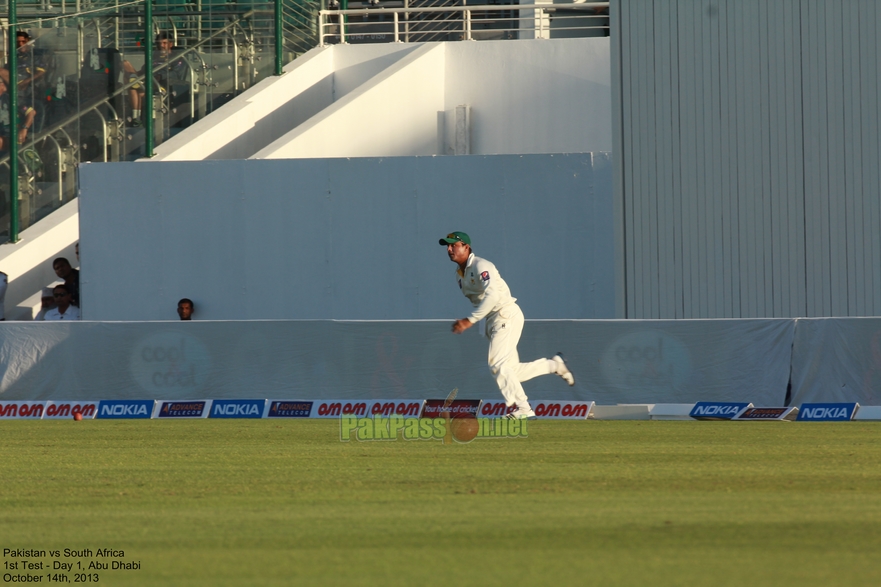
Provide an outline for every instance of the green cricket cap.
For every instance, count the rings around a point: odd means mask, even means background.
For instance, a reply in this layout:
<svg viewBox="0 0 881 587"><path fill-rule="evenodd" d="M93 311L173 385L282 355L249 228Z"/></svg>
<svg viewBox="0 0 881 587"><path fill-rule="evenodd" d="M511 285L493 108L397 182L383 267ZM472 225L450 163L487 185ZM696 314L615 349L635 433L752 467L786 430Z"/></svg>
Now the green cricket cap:
<svg viewBox="0 0 881 587"><path fill-rule="evenodd" d="M439 239L439 245L445 246L449 244L453 244L457 242L461 242L468 245L471 245L471 241L469 236L463 232L456 231L449 234L444 238Z"/></svg>

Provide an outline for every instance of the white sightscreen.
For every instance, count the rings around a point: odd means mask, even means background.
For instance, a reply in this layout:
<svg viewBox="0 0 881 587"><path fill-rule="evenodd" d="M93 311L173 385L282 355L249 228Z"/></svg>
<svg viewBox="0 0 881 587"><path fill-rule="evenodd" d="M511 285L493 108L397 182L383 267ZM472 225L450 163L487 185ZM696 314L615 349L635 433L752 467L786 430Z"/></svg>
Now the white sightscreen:
<svg viewBox="0 0 881 587"><path fill-rule="evenodd" d="M90 320L175 320L178 299L192 298L199 320L269 319L410 320L453 318L468 313L454 277L455 269L437 239L457 229L471 235L475 253L494 262L529 318L611 319L615 316L611 162L608 154L583 153L567 155L415 157L304 160L268 160L90 164L80 167L81 291L83 318Z"/></svg>

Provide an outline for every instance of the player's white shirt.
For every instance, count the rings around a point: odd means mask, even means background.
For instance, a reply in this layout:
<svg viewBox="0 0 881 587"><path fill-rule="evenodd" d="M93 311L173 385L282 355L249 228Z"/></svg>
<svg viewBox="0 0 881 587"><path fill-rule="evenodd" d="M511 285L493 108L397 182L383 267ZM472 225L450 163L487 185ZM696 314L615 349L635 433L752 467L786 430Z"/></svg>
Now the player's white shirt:
<svg viewBox="0 0 881 587"><path fill-rule="evenodd" d="M70 304L64 314L59 313L58 308L54 308L46 312L43 320L47 321L58 320L80 320L81 318L79 308Z"/></svg>
<svg viewBox="0 0 881 587"><path fill-rule="evenodd" d="M472 253L469 257L464 271L457 268L457 281L462 292L472 303L475 309L468 318L470 322L475 323L492 313L506 306L516 302L511 293L506 283L501 277L494 264L487 260L476 256Z"/></svg>

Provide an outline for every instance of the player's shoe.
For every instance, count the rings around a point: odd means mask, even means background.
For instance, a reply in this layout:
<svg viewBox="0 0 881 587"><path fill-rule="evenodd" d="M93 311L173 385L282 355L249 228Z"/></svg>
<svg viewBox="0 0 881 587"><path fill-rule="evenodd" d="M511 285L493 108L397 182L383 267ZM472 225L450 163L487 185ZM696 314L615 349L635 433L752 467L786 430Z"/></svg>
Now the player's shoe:
<svg viewBox="0 0 881 587"><path fill-rule="evenodd" d="M574 386L575 380L573 375L566 364L561 353L558 353L551 359L557 363L557 368L556 373L570 386Z"/></svg>
<svg viewBox="0 0 881 587"><path fill-rule="evenodd" d="M517 409L510 413L505 416L506 419L515 420L533 418L536 416L534 411L531 408L523 409L519 407Z"/></svg>

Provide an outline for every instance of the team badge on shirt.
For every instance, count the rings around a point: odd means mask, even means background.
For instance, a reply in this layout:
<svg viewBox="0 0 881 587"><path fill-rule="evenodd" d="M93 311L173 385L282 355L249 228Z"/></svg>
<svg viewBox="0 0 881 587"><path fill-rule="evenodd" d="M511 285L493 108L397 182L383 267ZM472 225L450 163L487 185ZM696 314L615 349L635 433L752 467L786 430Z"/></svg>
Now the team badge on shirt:
<svg viewBox="0 0 881 587"><path fill-rule="evenodd" d="M480 275L481 278L484 283L488 283L490 279L490 275L489 275L488 271L482 271Z"/></svg>

